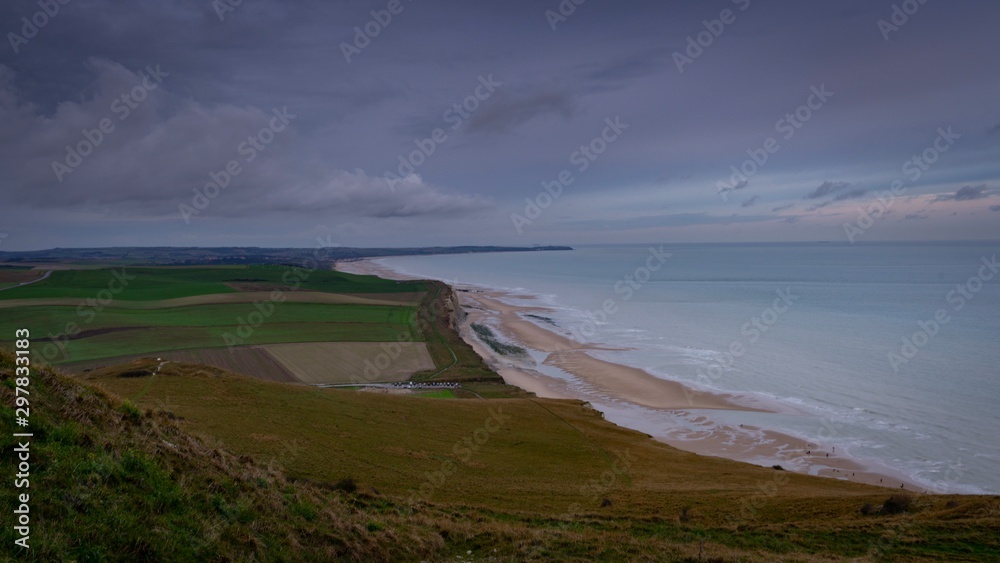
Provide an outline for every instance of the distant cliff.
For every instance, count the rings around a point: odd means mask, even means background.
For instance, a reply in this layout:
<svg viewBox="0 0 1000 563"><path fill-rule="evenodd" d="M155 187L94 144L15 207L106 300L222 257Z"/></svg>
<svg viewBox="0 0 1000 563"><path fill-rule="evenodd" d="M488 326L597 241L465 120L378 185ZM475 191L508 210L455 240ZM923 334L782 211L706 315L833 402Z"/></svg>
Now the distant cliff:
<svg viewBox="0 0 1000 563"><path fill-rule="evenodd" d="M182 247L124 247L102 248L58 248L46 250L15 252L0 252L0 263L87 263L143 265L277 264L298 264L306 260L314 260L324 263L373 257L419 255L500 252L517 252L574 250L567 246L536 246L532 247L478 246L393 248L358 248L326 246L313 248L218 247L212 248Z"/></svg>

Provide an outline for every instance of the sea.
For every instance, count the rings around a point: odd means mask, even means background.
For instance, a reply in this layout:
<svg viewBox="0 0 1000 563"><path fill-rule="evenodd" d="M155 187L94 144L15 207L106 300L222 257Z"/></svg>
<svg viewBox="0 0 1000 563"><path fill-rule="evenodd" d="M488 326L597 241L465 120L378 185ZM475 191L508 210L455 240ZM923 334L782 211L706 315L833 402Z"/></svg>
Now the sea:
<svg viewBox="0 0 1000 563"><path fill-rule="evenodd" d="M747 423L810 440L820 436L823 443L855 459L891 468L936 493L1000 494L1000 267L1000 242L947 243L649 244L576 247L572 250L379 258L377 263L403 274L505 291L525 297L511 303L542 305L552 312L528 319L583 341L621 350L595 352L596 357L646 370L657 377L682 382L694 388L743 396L748 404L780 404L779 413L713 412L714 419L726 424ZM643 409L626 409L608 400L608 419L644 431L670 431L669 426L686 423Z"/></svg>

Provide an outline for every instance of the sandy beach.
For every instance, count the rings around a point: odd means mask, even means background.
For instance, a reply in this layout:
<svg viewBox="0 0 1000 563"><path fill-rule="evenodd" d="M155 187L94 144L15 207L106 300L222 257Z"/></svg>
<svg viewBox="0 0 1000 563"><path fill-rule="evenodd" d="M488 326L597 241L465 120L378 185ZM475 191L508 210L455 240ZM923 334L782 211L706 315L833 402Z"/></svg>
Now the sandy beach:
<svg viewBox="0 0 1000 563"><path fill-rule="evenodd" d="M780 465L786 470L860 482L916 492L925 490L892 469L870 467L859 461L839 454L833 448L776 431L746 424L728 425L712 420L712 411L777 412L779 407L767 408L739 396L693 389L681 383L657 377L641 369L604 360L594 356L595 352L614 350L579 342L560 332L557 327L548 328L524 316L544 317L549 310L540 305L512 305L509 301L530 302L530 296L516 295L474 286L452 283L468 316L460 330L462 336L506 382L545 398L568 398L588 401L596 405L610 401L619 407L637 407L683 418L685 424L667 431L650 430L639 424L623 424L651 434L654 438L684 450L765 465ZM533 360L501 356L482 343L469 327L474 323L487 324L499 331L503 339L534 351L544 358L541 365L557 368L570 377L562 378L546 374ZM337 270L392 279L410 279L373 261L360 260L337 263Z"/></svg>

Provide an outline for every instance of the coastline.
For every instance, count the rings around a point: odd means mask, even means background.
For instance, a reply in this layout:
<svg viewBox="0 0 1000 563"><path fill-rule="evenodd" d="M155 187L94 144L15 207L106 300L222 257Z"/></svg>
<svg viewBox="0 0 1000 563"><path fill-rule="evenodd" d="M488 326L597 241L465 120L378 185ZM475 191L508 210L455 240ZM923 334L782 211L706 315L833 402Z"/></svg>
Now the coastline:
<svg viewBox="0 0 1000 563"><path fill-rule="evenodd" d="M779 465L785 470L916 492L928 492L925 487L889 467L876 467L837 452L821 443L750 424L728 424L713 420L712 414L724 411L731 414L783 412L778 404L763 407L746 397L691 388L679 382L657 377L641 369L595 357L594 352L622 350L579 342L528 319L524 315L540 317L550 310L543 305L512 305L507 300L530 301L533 297L472 285L451 283L467 315L459 331L464 340L507 382L543 398L586 400L605 413L611 422L649 434L655 439L680 449L701 455L722 457L764 466ZM530 350L532 358L516 358L500 355L481 342L471 329L472 323L485 324L499 332L502 338ZM414 279L370 259L337 263L336 270L399 280ZM646 423L645 417L650 414L677 422L668 428Z"/></svg>

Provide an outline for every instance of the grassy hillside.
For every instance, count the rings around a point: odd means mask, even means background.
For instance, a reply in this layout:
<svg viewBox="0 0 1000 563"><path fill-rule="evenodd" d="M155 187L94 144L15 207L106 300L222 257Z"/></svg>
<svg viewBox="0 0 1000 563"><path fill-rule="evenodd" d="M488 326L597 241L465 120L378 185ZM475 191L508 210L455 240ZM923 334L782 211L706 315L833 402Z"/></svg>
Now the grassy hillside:
<svg viewBox="0 0 1000 563"><path fill-rule="evenodd" d="M980 561L999 555L1000 500L994 497L933 496L916 498L909 511L897 515L860 514L864 505L881 506L893 491L782 472L684 453L607 423L579 402L534 400L468 400L396 397L350 392L320 392L254 380L208 368L183 364L152 378L135 377L127 370L97 374L91 381L133 396L139 406L46 371L32 377L32 558L39 560L409 560L624 560L628 559L697 560L699 551L714 561L937 560ZM0 373L6 398L0 416L9 429L13 424L13 359L5 352L0 353ZM11 526L3 527L1 553L20 557ZM14 467L13 437L3 435L3 466ZM482 429L489 437L469 455L454 446L482 436ZM5 504L12 507L14 488L4 487ZM491 408L510 418L489 423Z"/></svg>
<svg viewBox="0 0 1000 563"><path fill-rule="evenodd" d="M46 371L32 378L32 556L38 560L389 560L696 560L700 550L709 561L937 560L984 560L999 553L999 499L950 496L917 498L909 511L896 515L860 514L863 505L882 506L892 491L781 472L683 453L607 423L578 402L530 400L467 400L393 397L341 391L323 393L251 379L189 364L146 380L124 371L95 375L102 386L130 393L138 384L138 406ZM6 399L0 417L12 427L12 357L2 352L0 368ZM468 457L453 445L476 437L480 428L491 436ZM20 555L10 526L2 530L3 554ZM6 434L2 464L13 467L13 438ZM511 417L490 433L490 408ZM420 471L447 472L449 458L454 465L445 478L420 476ZM6 504L13 507L12 488L6 487Z"/></svg>
<svg viewBox="0 0 1000 563"><path fill-rule="evenodd" d="M30 552L15 546L13 526L3 525L0 553L4 559L106 561L297 559L316 560L341 557L358 560L419 557L440 549L442 541L415 519L403 518L391 511L366 509L367 503L380 504L372 497L347 494L287 479L278 464L262 465L224 451L208 440L194 438L175 425L176 416L163 412L142 412L131 404L45 371L31 377L31 480L30 493L31 521ZM0 365L5 400L0 415L6 428L13 428L13 358L2 351ZM14 438L4 433L2 463L6 471L15 466ZM13 508L15 488L3 487L4 505Z"/></svg>

